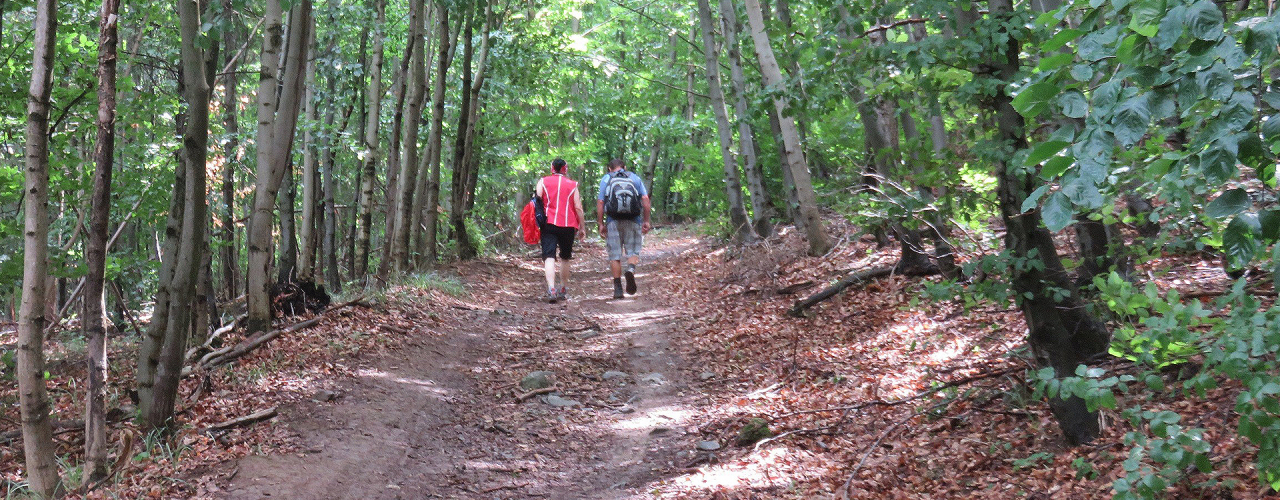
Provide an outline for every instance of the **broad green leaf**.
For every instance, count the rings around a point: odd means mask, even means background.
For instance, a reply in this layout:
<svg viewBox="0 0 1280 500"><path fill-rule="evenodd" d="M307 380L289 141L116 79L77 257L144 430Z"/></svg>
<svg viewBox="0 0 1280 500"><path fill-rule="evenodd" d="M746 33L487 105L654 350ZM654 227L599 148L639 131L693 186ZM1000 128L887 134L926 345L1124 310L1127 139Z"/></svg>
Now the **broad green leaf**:
<svg viewBox="0 0 1280 500"><path fill-rule="evenodd" d="M1048 40L1041 44L1040 50L1046 52L1052 52L1062 47L1067 43L1079 37L1084 33L1080 30L1069 28L1060 31Z"/></svg>
<svg viewBox="0 0 1280 500"><path fill-rule="evenodd" d="M1222 250L1230 269L1239 269L1245 267L1254 257L1260 246L1256 237L1261 235L1257 215L1250 213L1243 213L1234 218L1223 231L1222 240Z"/></svg>
<svg viewBox="0 0 1280 500"><path fill-rule="evenodd" d="M1059 102L1063 115L1072 118L1084 118L1088 111L1088 103L1085 97L1080 91L1072 89L1062 93L1059 97Z"/></svg>
<svg viewBox="0 0 1280 500"><path fill-rule="evenodd" d="M1048 82L1040 82L1031 85L1025 88L1016 96L1012 99L1012 104L1015 109L1026 118L1033 118L1045 110L1048 106L1049 101L1056 97L1059 91L1058 86Z"/></svg>
<svg viewBox="0 0 1280 500"><path fill-rule="evenodd" d="M1206 209L1206 215L1213 218L1225 218L1239 213L1249 208L1251 201L1248 194L1244 189L1237 188L1225 192L1209 203Z"/></svg>
<svg viewBox="0 0 1280 500"><path fill-rule="evenodd" d="M1166 5L1164 0L1140 0L1134 4L1130 10L1131 16L1129 27L1134 31L1148 38L1153 36L1157 33L1159 24L1165 13Z"/></svg>
<svg viewBox="0 0 1280 500"><path fill-rule="evenodd" d="M1073 66L1070 72L1071 77L1077 81L1082 82L1088 81L1093 77L1094 71L1093 67L1088 64L1078 64Z"/></svg>
<svg viewBox="0 0 1280 500"><path fill-rule="evenodd" d="M1037 206L1039 200L1050 187L1048 184L1043 184L1032 192L1023 202L1020 208L1020 213L1025 213L1033 209Z"/></svg>
<svg viewBox="0 0 1280 500"><path fill-rule="evenodd" d="M1280 209L1274 208L1272 209L1263 211L1259 213L1259 217L1260 233L1265 243L1270 244L1280 241Z"/></svg>
<svg viewBox="0 0 1280 500"><path fill-rule="evenodd" d="M1152 39L1158 49L1163 50L1170 50L1180 37L1184 29L1184 21L1186 9L1183 5L1177 5L1164 14L1163 18L1160 23L1158 32Z"/></svg>
<svg viewBox="0 0 1280 500"><path fill-rule="evenodd" d="M1224 35L1223 24L1223 16L1216 4L1208 0L1201 0L1190 6L1186 15L1185 24L1191 35L1202 40L1212 41L1220 39Z"/></svg>
<svg viewBox="0 0 1280 500"><path fill-rule="evenodd" d="M1039 175L1046 180L1051 180L1061 175L1074 163L1074 158L1070 156L1056 156L1046 161Z"/></svg>
<svg viewBox="0 0 1280 500"><path fill-rule="evenodd" d="M1268 143L1280 141L1280 115L1274 114L1266 118L1261 127L1261 132L1264 140Z"/></svg>
<svg viewBox="0 0 1280 500"><path fill-rule="evenodd" d="M1150 120L1150 113L1147 103L1147 95L1143 94L1127 100L1117 108L1113 122L1116 138L1126 147L1130 147L1137 143L1145 136Z"/></svg>
<svg viewBox="0 0 1280 500"><path fill-rule="evenodd" d="M1047 141L1039 144L1031 150L1024 163L1027 166L1035 166L1059 153L1070 145L1067 141Z"/></svg>
<svg viewBox="0 0 1280 500"><path fill-rule="evenodd" d="M1071 53L1055 53L1041 59L1037 66L1037 70L1043 72L1047 72L1056 70L1074 61L1075 55Z"/></svg>
<svg viewBox="0 0 1280 500"><path fill-rule="evenodd" d="M1042 218L1047 228L1051 231L1055 232L1063 229L1071 223L1074 215L1074 210L1066 195L1060 191L1052 194L1047 198L1041 210Z"/></svg>

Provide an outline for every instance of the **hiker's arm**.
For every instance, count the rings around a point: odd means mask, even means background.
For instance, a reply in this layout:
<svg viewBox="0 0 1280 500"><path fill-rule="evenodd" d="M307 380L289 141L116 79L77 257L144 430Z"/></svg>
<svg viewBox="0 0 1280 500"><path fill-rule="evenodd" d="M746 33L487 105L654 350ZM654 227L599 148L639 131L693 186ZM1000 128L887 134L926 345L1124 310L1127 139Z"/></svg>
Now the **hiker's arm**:
<svg viewBox="0 0 1280 500"><path fill-rule="evenodd" d="M543 182L540 178L536 185L535 190L535 196L541 198L545 199L545 187Z"/></svg>
<svg viewBox="0 0 1280 500"><path fill-rule="evenodd" d="M584 212L580 192L581 191L575 190L572 195L573 196L574 208L576 211L578 221L580 221L580 226L577 231L579 238L584 238L586 233Z"/></svg>
<svg viewBox="0 0 1280 500"><path fill-rule="evenodd" d="M597 210L597 222L599 230L599 233L603 236L607 235L607 227L604 221L604 206L603 201L597 200L596 206Z"/></svg>
<svg viewBox="0 0 1280 500"><path fill-rule="evenodd" d="M651 201L648 195L641 197L641 200L643 208L643 216L642 233L646 233L652 228L651 221Z"/></svg>

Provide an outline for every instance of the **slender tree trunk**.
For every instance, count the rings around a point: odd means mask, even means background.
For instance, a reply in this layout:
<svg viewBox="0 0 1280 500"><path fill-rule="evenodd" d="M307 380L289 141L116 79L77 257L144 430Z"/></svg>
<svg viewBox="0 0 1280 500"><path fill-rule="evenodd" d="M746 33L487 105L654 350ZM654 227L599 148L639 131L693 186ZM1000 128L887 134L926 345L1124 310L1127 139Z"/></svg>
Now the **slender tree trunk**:
<svg viewBox="0 0 1280 500"><path fill-rule="evenodd" d="M277 209L280 229L279 233L280 243L278 259L277 282L293 282L297 271L298 252L297 225L295 216L296 208L296 181L294 167L291 162L285 167L280 189L277 195Z"/></svg>
<svg viewBox="0 0 1280 500"><path fill-rule="evenodd" d="M743 170L746 174L748 191L752 208L752 225L757 235L765 239L772 235L772 210L764 184L764 176L756 154L756 147L753 133L750 123L745 80L738 37L742 30L741 23L731 0L720 0L720 12L724 29L725 44L728 48L732 92L734 97L734 107L739 136L739 151L743 161Z"/></svg>
<svg viewBox="0 0 1280 500"><path fill-rule="evenodd" d="M205 161L207 153L209 85L207 77L205 52L198 42L202 22L199 5L194 2L179 2L182 71L181 86L183 97L187 104L179 166L176 170L182 173L180 181L175 175L175 194L181 185L183 206L177 219L169 220L177 223L177 231L167 231L168 239L177 239L174 243L166 242L167 260L173 261L173 274L163 301L158 297L156 307L166 307L168 311L161 321L156 321L155 314L141 353L148 357L139 362L152 370L148 388L140 377L139 390L142 399L141 414L149 428L163 428L170 425L177 397L178 384L191 323L199 268L204 263L203 256L208 219L206 197ZM138 373L143 374L141 365Z"/></svg>
<svg viewBox="0 0 1280 500"><path fill-rule="evenodd" d="M385 0L374 0L376 17L373 35L373 45L369 77L366 93L367 108L363 139L364 143L358 228L356 244L355 268L351 271L362 280L368 275L369 256L371 241L372 216L374 209L374 188L376 181L376 167L379 155L378 148L378 131L382 91L381 84L383 59L385 12Z"/></svg>
<svg viewBox="0 0 1280 500"><path fill-rule="evenodd" d="M387 177L384 192L385 196L384 221L384 243L381 247L378 274L381 281L385 281L391 270L395 265L394 255L399 211L398 203L401 193L401 182L400 177L402 170L401 158L402 138L405 115L404 109L409 68L417 44L410 37L405 46L405 53L398 68L394 73L391 91L393 98L393 118L389 134L389 147L386 155L387 161ZM409 25L410 32L415 21L411 20ZM411 14L415 7L411 4Z"/></svg>
<svg viewBox="0 0 1280 500"><path fill-rule="evenodd" d="M800 143L800 137L793 118L786 115L787 101L784 97L776 97L773 102L779 116L779 125L785 148L784 152L786 163L796 187L799 204L799 219L802 219L809 245L809 254L815 256L823 255L832 247L824 230L817 207L816 196L811 183L809 171ZM750 23L752 35L765 84L772 87L779 87L783 84L781 72L773 53L767 33L764 27L762 13L757 0L745 0L748 19Z"/></svg>
<svg viewBox="0 0 1280 500"><path fill-rule="evenodd" d="M448 7L443 3L439 3L438 10L437 32L440 43L432 99L433 105L427 150L429 170L429 180L426 191L421 197L423 209L423 238L420 246L423 264L433 266L438 259L437 250L437 242L439 214L438 210L440 189L443 123L445 104L445 88L447 72L457 45L456 38L462 30L456 30L450 35L448 20ZM460 23L466 16L459 16Z"/></svg>
<svg viewBox="0 0 1280 500"><path fill-rule="evenodd" d="M316 145L314 139L314 132L317 120L317 113L314 92L316 74L315 61L309 58L306 64L305 121L306 128L303 141L302 190L303 196L301 221L299 229L300 245L297 274L300 280L311 282L315 281L313 274L315 266L317 215L318 198ZM312 31L309 52L314 52L316 45L316 33Z"/></svg>
<svg viewBox="0 0 1280 500"><path fill-rule="evenodd" d="M272 255L271 232L277 195L289 164L304 84L304 70L311 27L311 0L301 0L290 10L288 51L283 72L278 71L279 59L270 57L279 53L283 38L280 28L280 9L278 0L267 0L267 15L263 53L263 68L259 93L259 162L248 238L249 242L248 300L249 312L246 328L250 334L269 330L271 325L269 269ZM283 81L278 101L274 96L278 81Z"/></svg>
<svg viewBox="0 0 1280 500"><path fill-rule="evenodd" d="M473 41L472 13L469 9L464 22L464 32L462 37L463 49L462 67L460 68L462 79L462 99L459 109L459 120L454 148L453 167L454 171L451 188L451 200L450 223L458 250L458 259L469 259L475 255L476 250L470 241L465 224L465 188L467 176L467 161L466 138L469 127L470 109L474 104L472 100L473 96L470 90L473 79L472 69Z"/></svg>
<svg viewBox="0 0 1280 500"><path fill-rule="evenodd" d="M100 36L99 40L97 141L94 152L95 169L90 220L85 255L87 270L83 300L82 324L87 344L86 357L88 381L85 416L86 430L86 460L84 469L90 482L100 480L107 476L108 438L105 414L106 379L108 374L105 325L104 327L104 287L114 149L115 144L117 35L119 0L104 0L100 12Z"/></svg>
<svg viewBox="0 0 1280 500"><path fill-rule="evenodd" d="M32 74L27 103L24 240L24 268L18 331L16 369L19 388L19 399L27 480L32 492L46 498L54 497L60 487L58 467L55 461L50 416L50 404L45 385L44 329L48 320L44 312L48 259L48 237L49 155L48 142L51 72L55 55L57 18L56 2L52 0L38 0L35 6Z"/></svg>
<svg viewBox="0 0 1280 500"><path fill-rule="evenodd" d="M997 193L1006 230L1005 244L1014 259L1038 259L1042 265L1012 266L1012 284L1030 331L1029 342L1039 364L1052 367L1058 377L1072 376L1078 366L1091 357L1108 349L1109 333L1104 325L1090 314L1084 303L1078 298L1056 251L1051 233L1042 225L1039 209L1022 212L1022 203L1038 183L1034 173L1007 159L997 161ZM1074 445L1089 442L1099 434L1098 413L1089 411L1083 399L1074 396L1066 399L1054 398L1050 400L1050 407L1068 441ZM997 121L997 138L1015 151L1027 147L1024 121L1011 104L1012 97L1001 90L989 102ZM1002 82L1012 81L1019 70L1020 41L1008 33L1005 46L991 58L994 76ZM1012 16L1012 3L1008 0L990 0L990 15L998 21L1009 22ZM1070 291L1064 298L1061 294L1062 290Z"/></svg>
<svg viewBox="0 0 1280 500"><path fill-rule="evenodd" d="M342 289L338 266L336 230L338 215L335 209L335 187L334 171L337 142L333 138L338 134L333 129L335 111L332 107L326 112L323 157L321 168L323 175L323 209L325 216L323 221L322 256L324 260L324 280L329 289L339 293ZM330 77L326 95L334 95L336 78Z"/></svg>
<svg viewBox="0 0 1280 500"><path fill-rule="evenodd" d="M236 242L235 189L235 169L243 162L244 150L239 137L238 117L240 108L238 90L238 63L224 77L222 107L224 128L226 136L224 155L225 159L222 169L221 191L224 209L221 224L223 245L221 251L222 287L224 299L231 300L240 294L239 263L238 246ZM236 57L234 49L237 45L240 27L233 17L224 21L230 26L223 30L223 45L228 48L226 51L228 59ZM232 0L223 0L224 12L231 12L233 8Z"/></svg>
<svg viewBox="0 0 1280 500"><path fill-rule="evenodd" d="M735 154L732 150L733 142L733 132L729 122L720 74L720 58L714 35L714 25L709 0L698 0L698 13L702 36L711 107L716 120L720 151L725 180L724 184L729 211L729 217L735 241L739 244L747 243L756 239L745 210L741 183Z"/></svg>
<svg viewBox="0 0 1280 500"><path fill-rule="evenodd" d="M394 217L389 214L388 219L395 222L388 224L394 269L398 272L407 272L410 266L410 249L415 190L417 186L419 156L417 144L426 82L425 57L426 52L424 22L425 0L412 0L410 11L410 26L408 43L412 48L409 67L406 75L404 91L407 95L404 110L406 122L401 124L402 130L400 171L398 188L399 192L395 207Z"/></svg>

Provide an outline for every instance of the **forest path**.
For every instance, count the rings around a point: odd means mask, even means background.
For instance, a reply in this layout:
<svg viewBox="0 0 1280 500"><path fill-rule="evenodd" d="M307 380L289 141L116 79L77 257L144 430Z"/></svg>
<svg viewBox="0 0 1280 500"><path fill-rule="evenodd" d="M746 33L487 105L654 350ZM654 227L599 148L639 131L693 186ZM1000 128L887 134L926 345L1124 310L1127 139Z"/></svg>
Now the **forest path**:
<svg viewBox="0 0 1280 500"><path fill-rule="evenodd" d="M692 366L670 343L682 319L662 293L669 281L682 279L676 256L700 249L698 239L690 234L658 232L649 238L637 277L639 294L615 301L600 240L591 238L577 250L568 303L549 304L539 301L544 282L536 259L468 263L457 269L475 306L461 322L424 334L407 335L399 349L373 359L359 360L358 377L345 387L336 403L305 402L283 410L281 420L298 438L302 451L294 454L253 455L240 459L216 496L229 499L290 498L629 498L643 496L649 483L679 473L696 456L697 432L686 420L698 402L689 382L707 369ZM553 372L565 401L541 395L517 402L520 377L538 369Z"/></svg>

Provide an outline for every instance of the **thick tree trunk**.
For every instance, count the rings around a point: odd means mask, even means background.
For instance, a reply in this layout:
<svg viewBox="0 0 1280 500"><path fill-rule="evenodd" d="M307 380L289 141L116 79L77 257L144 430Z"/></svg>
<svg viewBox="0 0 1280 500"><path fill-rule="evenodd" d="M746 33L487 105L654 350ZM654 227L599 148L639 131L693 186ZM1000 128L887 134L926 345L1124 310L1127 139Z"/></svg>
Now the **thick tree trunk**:
<svg viewBox="0 0 1280 500"><path fill-rule="evenodd" d="M47 320L43 301L47 279L49 154L48 141L51 76L56 44L56 2L52 0L37 0L35 11L32 74L27 103L26 152L24 194L24 268L18 330L16 369L19 388L20 413L27 480L32 492L47 498L53 497L59 489L59 471L55 460L50 417L50 404L45 385L44 330Z"/></svg>
<svg viewBox="0 0 1280 500"><path fill-rule="evenodd" d="M364 149L362 160L362 177L360 185L360 202L356 240L355 266L352 270L354 277L364 280L368 274L369 256L371 241L372 215L374 210L374 187L376 183L376 166L379 158L378 145L379 140L378 135L382 91L381 84L383 59L385 12L385 0L374 0L376 20L372 36L373 44L366 94L366 111L363 141Z"/></svg>
<svg viewBox="0 0 1280 500"><path fill-rule="evenodd" d="M391 237L389 243L392 250L392 267L398 272L408 272L411 263L410 256L415 189L418 183L419 154L417 144L426 82L425 57L426 52L424 22L425 0L412 0L410 10L410 26L408 44L412 47L409 67L406 74L404 92L407 96L404 108L406 123L402 123L401 154L398 195L393 213L387 217L394 222L387 225L388 233Z"/></svg>
<svg viewBox="0 0 1280 500"><path fill-rule="evenodd" d="M738 36L742 31L741 23L731 0L720 0L720 12L724 29L725 46L727 46L735 113L739 137L739 153L743 161L742 167L747 179L747 189L750 197L752 225L756 234L763 238L768 238L773 234L772 217L772 210L764 183L763 171L757 157L755 141L749 118L750 112L748 108L746 87Z"/></svg>
<svg viewBox="0 0 1280 500"><path fill-rule="evenodd" d="M1073 376L1077 366L1108 349L1109 333L1104 325L1090 314L1082 301L1078 298L1056 251L1051 233L1042 225L1039 211L1021 212L1021 204L1037 184L1035 174L1006 159L997 163L998 186L997 193L1006 230L1005 244L1014 259L1028 259L1036 251L1042 266L1012 266L1012 284L1030 331L1029 342L1039 363L1053 368L1058 377ZM1080 397L1050 399L1050 407L1068 441L1074 445L1089 442L1099 434L1099 424L1096 412L1089 411ZM1015 151L1027 147L1024 121L1011 104L1013 98L1003 91L996 93L990 104L997 120L997 138ZM997 78L1004 82L1012 81L1019 69L1020 42L1013 36L1007 36L1006 45L990 60ZM1002 22L1010 22L1012 7L1010 0L990 0L990 16ZM1072 292L1061 298L1061 290Z"/></svg>
<svg viewBox="0 0 1280 500"><path fill-rule="evenodd" d="M811 183L810 174L801 146L800 136L793 117L787 116L785 112L788 104L786 98L778 97L774 99L774 107L778 112L780 129L785 148L783 152L786 163L785 168L789 169L796 188L799 205L799 219L802 219L809 245L808 253L813 256L824 255L832 246L826 234L818 211L815 192ZM762 11L757 0L745 0L748 20L751 26L751 33L755 46L765 84L771 87L781 87L783 80L763 23Z"/></svg>
<svg viewBox="0 0 1280 500"><path fill-rule="evenodd" d="M222 169L221 190L223 205L221 225L221 237L223 241L220 258L220 265L222 273L222 293L225 300L230 300L240 294L239 263L239 247L236 242L235 189L235 169L242 163L244 156L244 149L239 140L238 114L240 109L238 90L238 64L231 66L231 71L224 76L222 109L224 130L226 135L225 147L223 153L225 159ZM226 51L228 59L236 57L236 52L230 48L237 46L240 29L238 22L233 19L226 19L229 27L223 30L223 45L229 49ZM231 12L233 8L232 0L223 0L224 11Z"/></svg>
<svg viewBox="0 0 1280 500"><path fill-rule="evenodd" d="M94 153L95 168L89 227L86 243L85 258L87 270L81 319L87 344L86 355L88 386L85 414L86 429L84 470L89 481L97 481L106 477L108 470L108 434L106 426L106 381L108 373L105 324L104 326L104 287L114 148L115 143L117 36L119 0L103 0L99 18L98 97L97 138Z"/></svg>
<svg viewBox="0 0 1280 500"><path fill-rule="evenodd" d="M298 250L296 211L296 179L293 165L291 163L285 167L280 189L277 195L277 209L279 224L279 242L278 261L276 282L293 282L297 272Z"/></svg>
<svg viewBox="0 0 1280 500"><path fill-rule="evenodd" d="M334 137L338 135L333 129L335 111L331 106L326 113L324 126L325 134L322 162L323 208L324 213L321 258L324 262L324 282L332 292L340 292L342 288L337 257L337 239L336 228L338 220L338 215L335 208L335 183L334 174L335 158L337 150ZM336 78L328 78L329 82L327 95L333 95L336 87Z"/></svg>
<svg viewBox="0 0 1280 500"><path fill-rule="evenodd" d="M451 37L448 22L448 7L442 3L437 6L439 13L437 17L437 34L440 41L436 72L433 84L431 125L428 138L427 155L429 178L425 192L418 195L418 199L422 200L421 208L415 212L422 213L422 237L418 246L421 253L420 267L433 266L437 260L437 241L439 214L438 210L441 170L442 141L446 76L456 47L456 38L461 30L455 30ZM461 21L466 16L459 16Z"/></svg>
<svg viewBox="0 0 1280 500"><path fill-rule="evenodd" d="M311 27L311 0L302 0L291 8L289 22L289 40L284 71L278 72L278 56L282 42L279 0L268 0L263 53L263 67L259 92L259 159L252 212L249 225L248 314L246 329L250 334L269 330L271 322L269 270L272 254L271 231L278 192L289 164L304 84L304 70ZM278 80L282 82L279 100L274 98Z"/></svg>
<svg viewBox="0 0 1280 500"><path fill-rule="evenodd" d="M205 161L207 153L209 85L206 74L204 49L199 45L201 14L198 4L191 2L179 2L182 70L181 89L187 108L178 170L184 174L174 186L181 186L183 207L177 221L179 230L166 233L169 238L178 240L173 245L166 244L166 250L174 250L165 259L173 261L173 273L164 302L158 298L156 307L166 306L168 313L160 322L154 318L141 354L149 356L141 362L151 368L150 387L144 387L144 380L139 380L139 392L142 397L141 414L146 425L151 428L165 428L171 424L193 311L199 269L204 262L203 255L208 219L206 197Z"/></svg>
<svg viewBox="0 0 1280 500"><path fill-rule="evenodd" d="M316 146L313 132L317 118L317 113L314 92L316 72L315 61L308 59L305 72L306 78L305 106L306 128L303 141L302 188L302 211L299 229L300 245L296 276L305 281L314 281L315 258L317 243L317 211L318 199ZM316 41L315 32L311 31L309 52L315 52Z"/></svg>
<svg viewBox="0 0 1280 500"><path fill-rule="evenodd" d="M714 27L709 0L698 0L698 13L703 42L707 78L712 110L716 120L720 151L725 180L724 184L729 212L729 218L735 242L740 244L755 241L755 235L746 213L736 158L732 150L733 140L733 132L729 122L720 74L720 58L714 34Z"/></svg>

